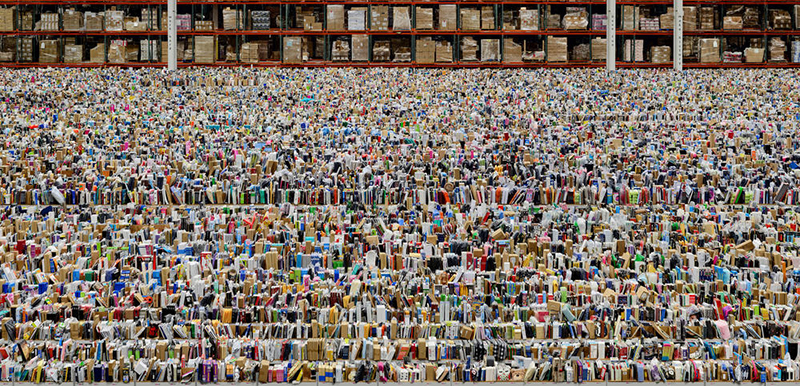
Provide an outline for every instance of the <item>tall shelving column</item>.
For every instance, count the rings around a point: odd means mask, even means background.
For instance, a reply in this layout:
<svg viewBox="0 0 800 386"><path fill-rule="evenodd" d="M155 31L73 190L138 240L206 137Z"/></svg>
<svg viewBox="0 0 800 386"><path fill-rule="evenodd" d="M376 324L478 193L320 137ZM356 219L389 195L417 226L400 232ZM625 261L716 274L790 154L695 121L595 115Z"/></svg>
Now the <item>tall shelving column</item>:
<svg viewBox="0 0 800 386"><path fill-rule="evenodd" d="M607 20L606 35L606 47L607 51L606 56L606 68L608 71L612 71L616 70L616 14L616 0L607 0L606 9Z"/></svg>
<svg viewBox="0 0 800 386"><path fill-rule="evenodd" d="M673 69L676 71L683 71L683 15L684 17L683 9L683 0L673 0L674 15L673 38Z"/></svg>
<svg viewBox="0 0 800 386"><path fill-rule="evenodd" d="M168 0L167 14L168 24L168 66L169 70L173 71L177 69L177 27L176 23L177 9L177 0Z"/></svg>

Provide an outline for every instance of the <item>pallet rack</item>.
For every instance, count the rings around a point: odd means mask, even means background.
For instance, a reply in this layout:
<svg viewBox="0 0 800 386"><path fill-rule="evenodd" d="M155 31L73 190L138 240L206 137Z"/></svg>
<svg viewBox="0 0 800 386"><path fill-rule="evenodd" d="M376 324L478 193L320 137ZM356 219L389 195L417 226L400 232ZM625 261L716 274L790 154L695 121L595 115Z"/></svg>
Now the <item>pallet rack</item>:
<svg viewBox="0 0 800 386"><path fill-rule="evenodd" d="M798 16L800 1L764 0L753 2L726 0L617 0L541 1L529 0L410 0L388 1L360 0L232 0L228 1L178 0L176 13L183 16L184 27L176 32L176 43L182 47L178 55L178 66L304 66L485 67L604 67L614 68L800 67L800 22ZM129 66L167 66L167 0L65 0L0 0L0 66L11 67L53 66L74 67ZM131 28L110 28L105 18L101 28L71 30L65 22L70 11L100 13L115 10L124 12L125 17L149 15ZM390 10L386 23L390 20L393 7L407 7L411 27L403 30L376 30L373 9L386 6ZM329 6L342 6L345 14L355 8L364 10L363 28L353 29L342 20L337 21L338 28L330 28ZM757 9L760 28L732 30L724 17L746 7ZM548 21L547 15L556 14L562 17L576 7L585 12L587 25L568 29ZM713 13L713 25L696 23L693 28L685 18L678 29L664 24L670 19L677 23L682 13L699 14L701 9L706 19ZM752 62L759 52L756 46L740 64L722 61L736 55L724 53L731 50L741 51L758 41L763 49L763 62ZM443 29L435 18L442 5L455 9L456 25ZM286 50L287 43L299 40L309 55L300 61L292 60ZM253 29L251 11L269 11L269 29ZM536 11L536 29L520 29L520 9ZM388 59L376 54L376 43L404 47L404 57L393 52ZM465 28L464 12L481 15L487 11L493 18L478 21L481 26ZM452 60L442 61L429 51L440 44L451 48ZM778 29L771 18L775 10L782 12L780 28L786 27L785 12L790 14L791 29ZM426 11L433 20L433 29L418 28ZM481 41L488 41L487 47L496 51L495 55L482 59ZM311 25L302 25L298 13L307 14L311 10ZM779 38L785 47L782 59L769 45L780 45ZM699 58L697 47L685 41L702 43L706 56ZM335 55L335 47L348 47L350 56ZM358 59L354 55L354 39L363 47ZM554 48L567 41L566 57ZM41 22L43 17L56 18L44 29ZM709 52L709 47L716 48L720 61L711 61L718 55ZM140 47L135 55L128 49L128 45ZM611 25L597 23L605 17L612 21ZM42 51L56 54L42 58ZM660 25L653 26L653 19L660 19ZM614 55L607 62L606 50ZM210 40L212 49L203 49ZM670 12L674 17L660 17Z"/></svg>

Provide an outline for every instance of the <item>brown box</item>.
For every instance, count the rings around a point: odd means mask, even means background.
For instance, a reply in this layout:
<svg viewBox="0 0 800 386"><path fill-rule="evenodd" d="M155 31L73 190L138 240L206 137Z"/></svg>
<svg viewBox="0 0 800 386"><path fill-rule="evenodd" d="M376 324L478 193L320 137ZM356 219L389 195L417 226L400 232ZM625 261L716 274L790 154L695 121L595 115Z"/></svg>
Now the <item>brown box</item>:
<svg viewBox="0 0 800 386"><path fill-rule="evenodd" d="M77 11L70 9L66 9L63 14L63 31L78 31L82 29L83 25L84 17L82 12Z"/></svg>
<svg viewBox="0 0 800 386"><path fill-rule="evenodd" d="M509 63L515 63L522 62L522 46L514 42L513 38L505 38L503 48L503 61Z"/></svg>
<svg viewBox="0 0 800 386"><path fill-rule="evenodd" d="M700 56L700 62L705 63L717 63L721 61L720 56L720 43L718 38L705 38L700 40L699 44Z"/></svg>
<svg viewBox="0 0 800 386"><path fill-rule="evenodd" d="M457 20L457 6L454 4L443 4L439 6L439 21L438 30L445 30L449 31L458 29Z"/></svg>
<svg viewBox="0 0 800 386"><path fill-rule="evenodd" d="M105 47L104 43L100 43L93 47L90 51L90 63L103 63L105 60Z"/></svg>
<svg viewBox="0 0 800 386"><path fill-rule="evenodd" d="M58 59L59 51L59 40L41 40L40 43L39 58L39 62L46 63L57 63L59 58Z"/></svg>
<svg viewBox="0 0 800 386"><path fill-rule="evenodd" d="M586 30L588 27L588 13L584 12L570 12L565 15L563 19L564 28L567 30Z"/></svg>
<svg viewBox="0 0 800 386"><path fill-rule="evenodd" d="M481 39L481 62L500 61L500 39ZM502 240L507 238L504 232L500 229L498 229L502 235Z"/></svg>
<svg viewBox="0 0 800 386"><path fill-rule="evenodd" d="M197 63L214 63L216 60L216 36L194 36L194 53L195 57L194 61Z"/></svg>
<svg viewBox="0 0 800 386"><path fill-rule="evenodd" d="M416 62L422 64L429 64L435 62L435 42L429 37L423 37L417 39L416 46Z"/></svg>
<svg viewBox="0 0 800 386"><path fill-rule="evenodd" d="M724 16L723 19L723 29L728 30L742 30L743 26L742 16Z"/></svg>
<svg viewBox="0 0 800 386"><path fill-rule="evenodd" d="M7 8L0 8L0 31L13 31L17 29L15 25L15 7L9 7Z"/></svg>
<svg viewBox="0 0 800 386"><path fill-rule="evenodd" d="M700 30L711 30L715 29L716 23L716 16L715 7L700 7Z"/></svg>
<svg viewBox="0 0 800 386"><path fill-rule="evenodd" d="M547 41L547 62L568 62L567 37L558 37L548 36Z"/></svg>
<svg viewBox="0 0 800 386"><path fill-rule="evenodd" d="M467 36L463 36L461 43L461 61L476 61L479 59L477 58L478 44L476 40L471 37Z"/></svg>
<svg viewBox="0 0 800 386"><path fill-rule="evenodd" d="M698 24L698 14L697 7L691 6L683 6L684 14L684 18L683 27L684 31L693 31L697 30Z"/></svg>
<svg viewBox="0 0 800 386"><path fill-rule="evenodd" d="M86 31L101 31L103 28L103 13L86 12L84 15L85 22L84 25Z"/></svg>
<svg viewBox="0 0 800 386"><path fill-rule="evenodd" d="M223 19L223 30L234 30L241 29L244 25L244 19L243 15L242 10L237 10L227 7L222 11Z"/></svg>
<svg viewBox="0 0 800 386"><path fill-rule="evenodd" d="M759 63L763 62L764 58L764 49L762 48L749 47L744 50L745 63Z"/></svg>
<svg viewBox="0 0 800 386"><path fill-rule="evenodd" d="M124 26L124 12L120 11L113 10L109 10L104 12L105 22L105 31L122 31Z"/></svg>
<svg viewBox="0 0 800 386"><path fill-rule="evenodd" d="M392 29L396 31L400 31L411 30L411 26L410 7L406 6L395 6L392 8L393 12L393 22Z"/></svg>
<svg viewBox="0 0 800 386"><path fill-rule="evenodd" d="M606 38L597 37L592 39L591 46L591 53L593 61L601 61L606 60L607 57Z"/></svg>
<svg viewBox="0 0 800 386"><path fill-rule="evenodd" d="M480 30L480 12L478 9L466 8L461 8L461 30L468 31L476 31Z"/></svg>
<svg viewBox="0 0 800 386"><path fill-rule="evenodd" d="M651 59L652 63L667 63L671 61L671 46L653 46L651 53Z"/></svg>
<svg viewBox="0 0 800 386"><path fill-rule="evenodd" d="M302 37L284 37L283 40L284 47L283 56L283 63L299 63L303 62L302 49Z"/></svg>
<svg viewBox="0 0 800 386"><path fill-rule="evenodd" d="M433 8L424 7L416 6L416 30L429 30L434 28L433 21Z"/></svg>
<svg viewBox="0 0 800 386"><path fill-rule="evenodd" d="M340 4L328 4L327 9L326 16L327 30L336 30L336 31L345 29L344 18L344 5Z"/></svg>
<svg viewBox="0 0 800 386"><path fill-rule="evenodd" d="M370 30L388 30L389 28L388 16L389 10L389 6L385 5L372 5L371 10Z"/></svg>
<svg viewBox="0 0 800 386"><path fill-rule="evenodd" d="M436 49L435 62L445 62L449 63L453 61L453 55L452 46L449 41L440 41L436 43Z"/></svg>
<svg viewBox="0 0 800 386"><path fill-rule="evenodd" d="M64 48L64 63L81 63L83 60L83 46L81 45L66 44Z"/></svg>
<svg viewBox="0 0 800 386"><path fill-rule="evenodd" d="M333 43L331 50L331 59L334 61L350 61L350 46L348 41L341 39L336 39Z"/></svg>
<svg viewBox="0 0 800 386"><path fill-rule="evenodd" d="M369 61L369 35L352 35L351 39L352 43L352 61Z"/></svg>
<svg viewBox="0 0 800 386"><path fill-rule="evenodd" d="M667 30L674 29L674 7L668 7L666 13L659 16L659 25L661 30Z"/></svg>
<svg viewBox="0 0 800 386"><path fill-rule="evenodd" d="M539 13L538 9L527 9L526 7L522 7L519 12L520 22L520 30L539 30Z"/></svg>
<svg viewBox="0 0 800 386"><path fill-rule="evenodd" d="M494 6L483 6L481 9L481 30L492 30L496 28L495 18L494 11Z"/></svg>

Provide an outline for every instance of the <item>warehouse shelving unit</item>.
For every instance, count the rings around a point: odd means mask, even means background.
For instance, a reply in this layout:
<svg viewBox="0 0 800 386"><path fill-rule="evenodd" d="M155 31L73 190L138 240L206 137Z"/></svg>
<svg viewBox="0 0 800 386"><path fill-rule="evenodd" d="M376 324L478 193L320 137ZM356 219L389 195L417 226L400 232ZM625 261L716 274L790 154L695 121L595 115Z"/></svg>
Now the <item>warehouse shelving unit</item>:
<svg viewBox="0 0 800 386"><path fill-rule="evenodd" d="M800 67L800 28L796 7L800 1L767 0L754 2L719 0L683 2L683 35L675 36L676 0L618 0L609 7L605 1L442 0L430 1L313 0L237 1L177 0L177 66L304 66L483 67L605 67L608 47L616 54L609 60L618 68L638 68L701 67ZM17 67L44 66L71 67L129 66L168 66L167 0L136 0L108 1L0 0L0 66ZM756 11L759 27L737 29L736 17L745 11L750 24ZM614 30L608 31L607 16L614 15ZM683 50L682 61L672 59ZM613 36L613 46L605 37Z"/></svg>

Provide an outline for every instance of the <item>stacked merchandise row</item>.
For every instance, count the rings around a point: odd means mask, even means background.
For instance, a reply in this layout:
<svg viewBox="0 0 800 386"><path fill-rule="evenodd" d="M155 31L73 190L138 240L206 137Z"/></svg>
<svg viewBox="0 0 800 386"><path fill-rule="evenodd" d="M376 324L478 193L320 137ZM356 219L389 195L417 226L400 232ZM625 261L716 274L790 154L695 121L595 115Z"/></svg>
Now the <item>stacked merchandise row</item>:
<svg viewBox="0 0 800 386"><path fill-rule="evenodd" d="M606 57L606 11L604 3L587 1L558 4L440 4L436 3L364 4L179 4L177 13L178 61L203 64L246 63L328 64L339 63L457 64L463 63L600 64ZM162 63L167 60L166 4L124 5L108 6L101 4L67 5L16 3L0 6L1 61L9 63L67 63Z"/></svg>
<svg viewBox="0 0 800 386"><path fill-rule="evenodd" d="M800 10L800 6L782 3L767 4L734 4L692 5L684 7L684 60L688 63L697 63L697 65L715 65L721 63L737 64L742 63L800 63Z"/></svg>
<svg viewBox="0 0 800 386"><path fill-rule="evenodd" d="M621 66L643 65L650 66L671 66L672 62L674 19L674 9L670 2L657 3L647 2L639 2L637 3L625 3L618 6L617 13L619 22L617 26L617 58Z"/></svg>

